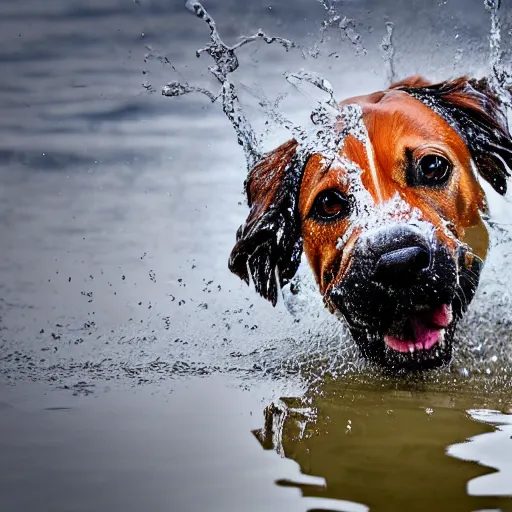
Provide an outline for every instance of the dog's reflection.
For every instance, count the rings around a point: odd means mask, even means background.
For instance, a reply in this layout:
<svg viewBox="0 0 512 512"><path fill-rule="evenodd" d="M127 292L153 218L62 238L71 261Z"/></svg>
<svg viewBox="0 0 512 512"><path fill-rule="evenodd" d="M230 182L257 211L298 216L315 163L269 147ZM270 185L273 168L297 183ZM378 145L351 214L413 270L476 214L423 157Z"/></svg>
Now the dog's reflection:
<svg viewBox="0 0 512 512"><path fill-rule="evenodd" d="M464 412L475 404L475 398L451 397L443 393L412 389L391 389L382 382L356 389L348 383L330 382L301 398L284 398L266 408L264 428L254 432L263 448L276 450L282 456L296 461L304 474L324 477L327 487L306 486L283 481L278 484L300 487L305 496L347 500L367 505L373 510L473 510L485 508L500 508L505 499L497 497L469 497L466 490L467 482L492 470L473 463L455 459L446 454L447 448L455 443L465 443L468 438L492 430L489 426L474 421Z"/></svg>

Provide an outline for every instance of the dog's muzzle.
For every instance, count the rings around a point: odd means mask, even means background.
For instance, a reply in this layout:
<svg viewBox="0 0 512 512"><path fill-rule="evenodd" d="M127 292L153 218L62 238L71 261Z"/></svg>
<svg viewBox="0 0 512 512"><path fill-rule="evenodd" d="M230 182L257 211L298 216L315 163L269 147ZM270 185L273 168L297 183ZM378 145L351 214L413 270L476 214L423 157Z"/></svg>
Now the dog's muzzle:
<svg viewBox="0 0 512 512"><path fill-rule="evenodd" d="M451 354L451 343L456 322L466 305L457 300L460 294L459 260L464 260L462 245L455 253L439 241L433 226L426 223L419 225L399 223L385 226L361 235L355 245L348 270L330 285L326 301L343 315L364 356L386 366L409 369L422 369L439 365L449 361Z"/></svg>

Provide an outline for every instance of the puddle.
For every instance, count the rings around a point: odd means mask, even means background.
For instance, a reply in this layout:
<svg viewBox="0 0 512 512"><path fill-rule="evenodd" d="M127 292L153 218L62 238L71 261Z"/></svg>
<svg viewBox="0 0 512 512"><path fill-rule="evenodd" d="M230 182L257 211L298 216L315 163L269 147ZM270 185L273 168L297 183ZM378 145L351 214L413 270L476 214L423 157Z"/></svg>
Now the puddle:
<svg viewBox="0 0 512 512"><path fill-rule="evenodd" d="M477 405L506 404L499 396L479 396L462 392L442 392L431 386L395 384L373 378L367 382L342 379L325 383L301 398L284 398L266 411L265 427L255 432L263 447L299 463L302 471L325 479L325 487L321 488L298 482L282 480L278 485L300 488L305 496L320 496L330 499L342 499L365 504L372 510L475 510L492 509L509 510L512 506L512 490L509 453L512 448L509 425L512 417L486 409L474 410L466 408Z"/></svg>
<svg viewBox="0 0 512 512"><path fill-rule="evenodd" d="M114 391L93 397L75 397L67 392L45 392L31 384L2 390L0 400L10 405L0 410L0 443L3 456L0 465L0 503L3 510L141 510L262 510L312 510L347 511L412 509L417 510L445 509L454 510L512 510L512 488L510 484L511 416L490 408L499 404L505 409L503 397L444 392L415 385L407 386L371 379L331 381L300 398L283 397L266 417L266 426L263 430L263 405L275 391L272 382L244 392L234 379L210 377L179 384L173 393L152 386L134 391Z"/></svg>
<svg viewBox="0 0 512 512"><path fill-rule="evenodd" d="M179 2L152 0L90 2L78 8L60 0L1 3L0 19L8 21L0 36L0 241L0 507L1 511L260 510L511 510L512 478L510 439L511 298L503 269L511 265L508 202L492 202L494 245L478 294L460 331L454 364L418 382L388 378L366 366L339 322L324 309L305 266L300 267L301 294L288 293L275 309L226 269L236 230L248 212L241 191L248 164L293 133L304 140L334 121L337 100L384 87L389 80L418 72L437 80L467 73L478 76L492 68L500 85L509 83L510 6L484 1L397 2L308 0L242 4L234 1L204 4L224 42L219 55L209 44L210 27ZM175 98L162 97L160 88L171 81ZM338 141L322 139L326 152Z"/></svg>

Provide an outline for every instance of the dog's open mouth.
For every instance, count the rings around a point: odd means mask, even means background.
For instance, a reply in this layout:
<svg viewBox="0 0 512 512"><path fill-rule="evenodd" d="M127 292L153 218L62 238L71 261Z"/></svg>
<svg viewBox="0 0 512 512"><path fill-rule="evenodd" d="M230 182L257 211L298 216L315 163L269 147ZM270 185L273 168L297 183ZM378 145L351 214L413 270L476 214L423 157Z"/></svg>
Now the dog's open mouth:
<svg viewBox="0 0 512 512"><path fill-rule="evenodd" d="M397 352L404 353L413 353L419 351L429 351L438 345L441 345L444 341L445 330L451 324L453 319L452 306L449 304L441 304L441 305L414 312L409 317L404 319L399 325L394 325L390 333L384 336L384 341L387 347Z"/></svg>

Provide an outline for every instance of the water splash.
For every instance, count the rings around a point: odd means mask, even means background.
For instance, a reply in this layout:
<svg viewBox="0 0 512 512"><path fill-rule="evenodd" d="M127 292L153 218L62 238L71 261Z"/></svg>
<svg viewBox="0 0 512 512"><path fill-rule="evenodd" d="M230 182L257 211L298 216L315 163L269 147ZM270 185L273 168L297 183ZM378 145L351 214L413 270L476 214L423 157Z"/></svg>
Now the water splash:
<svg viewBox="0 0 512 512"><path fill-rule="evenodd" d="M268 44L277 43L283 46L287 51L298 46L293 42L285 38L267 36L261 29L255 34L251 36L242 36L239 42L232 46L226 45L222 40L218 32L215 21L213 19L199 2L188 0L185 6L198 17L207 23L210 29L210 33L211 43L195 52L198 58L202 53L208 53L215 62L215 65L208 67L209 71L223 84L228 79L228 75L238 69L239 63L235 51L243 46L256 40L261 39Z"/></svg>
<svg viewBox="0 0 512 512"><path fill-rule="evenodd" d="M226 45L220 36L215 22L200 2L188 0L185 7L206 23L210 30L210 43L196 51L197 57L206 52L216 63L208 67L209 72L222 84L220 92L214 93L204 88L190 85L186 82L172 81L162 88L162 96L174 97L196 92L203 94L213 102L221 98L224 113L230 121L237 135L238 142L243 148L249 170L262 156L261 139L254 131L242 108L235 85L230 80L229 75L238 69L239 61L235 51L247 44L260 40L268 44L276 43L288 51L292 49L300 49L305 57L304 51L298 44L285 38L267 35L261 29L254 35L241 37L240 41L231 46ZM259 91L260 103L269 118L277 125L286 128L299 143L301 154L305 156L314 152L321 152L329 158L333 159L344 137L359 125L359 120L354 119L354 107L339 108L331 84L319 74L301 70L297 73L289 73L285 76L288 82L296 86L300 83L308 83L329 95L329 99L319 104L311 113L312 129L295 125L278 111L279 101L271 102ZM355 21L336 13L335 2L328 0L319 0L327 11L329 18L322 23L321 40L325 39L325 32L330 26L337 25L341 32L342 39L347 39L355 46L356 54L367 53L361 43L361 36L354 30Z"/></svg>
<svg viewBox="0 0 512 512"><path fill-rule="evenodd" d="M221 89L219 93L215 94L203 88L191 86L186 83L171 82L162 88L162 96L178 96L192 92L199 92L206 95L213 103L220 97L222 101L223 110L233 126L237 135L238 142L243 148L248 168L252 168L262 155L260 143L249 121L245 115L239 99L235 85L229 80L229 75L238 69L239 62L235 51L245 45L261 39L268 44L278 43L287 51L298 46L295 43L285 38L269 36L261 30L251 36L243 36L239 42L231 46L226 45L218 33L215 21L208 13L201 3L189 0L186 3L186 8L207 24L210 30L211 43L196 51L196 56L200 57L202 53L206 53L214 60L215 64L208 67L209 72L221 83Z"/></svg>
<svg viewBox="0 0 512 512"><path fill-rule="evenodd" d="M201 93L205 95L210 99L212 103L218 99L218 95L215 95L210 91L201 87L191 86L186 82L181 83L176 81L172 81L162 88L162 95L171 97L175 97L187 94L193 92L197 92Z"/></svg>
<svg viewBox="0 0 512 512"><path fill-rule="evenodd" d="M301 83L306 82L311 84L320 90L326 92L329 96L329 100L325 103L338 111L338 106L334 96L334 90L330 82L317 73L312 72L302 69L296 73L286 73L285 77L288 82L296 86Z"/></svg>
<svg viewBox="0 0 512 512"><path fill-rule="evenodd" d="M371 229L385 222L407 221L422 225L420 212L406 204L398 194L388 201L377 206L361 181L362 170L353 162L339 155L346 136L351 135L364 144L370 161L371 146L360 107L356 105L339 106L332 84L319 74L302 69L298 72L285 74L286 81L300 91L305 86L312 86L326 95L313 109L310 118L311 124L300 126L281 113L280 104L285 96L281 95L274 100L267 99L261 89L256 88L256 95L264 112L273 125L283 127L298 141L299 156L303 161L312 153L322 153L325 167L340 168L340 178L356 198L357 207L353 211L349 220L351 226L337 244L340 249L356 228ZM321 328L311 328L318 336L308 334L300 351L295 347L293 355L276 363L288 370L292 365L300 374L306 366L310 377L322 379L326 372L338 374L355 369L354 347L339 322L327 322L329 314L321 315L320 310L324 311L316 285L309 272L298 274L290 287L283 290L286 306L309 327L317 323ZM268 44L276 43L288 51L301 48L296 43L279 37L270 37L260 30L252 36L244 36L236 45L228 46L222 41L214 21L199 2L188 1L186 7L209 26L211 43L197 51L197 57L206 52L215 62L208 69L222 86L218 94L183 82L171 82L161 90L164 96L179 96L193 92L204 94L213 102L221 98L224 112L230 120L244 151L249 169L261 157L262 134L257 135L245 115L234 84L229 77L240 65L235 51L245 45L261 39ZM493 332L493 323L504 311L503 307L496 308L487 306L490 298L492 304L503 304L503 286L496 286L496 277L504 266L501 261L488 275L491 285L485 286L481 283L481 291L473 302L483 309L467 316L468 322L480 325L472 328L465 322L461 329L475 338L475 343L464 342L486 365L485 343L480 342ZM502 96L508 97L512 76L502 64L501 33L498 1L486 0L486 7L491 11L491 63L495 85ZM360 37L346 35L348 28L354 29L354 23L336 12L334 0L320 0L328 14L328 19L323 22L321 32L323 41L328 28L337 25L360 53ZM396 80L394 34L394 23L387 23L385 35L380 46L388 82ZM499 352L499 360L504 361L507 353L505 348ZM488 314L489 323L484 326L480 320L484 314ZM301 288L301 294L297 295L290 290L293 286ZM317 299L318 308L311 308L313 297ZM470 367L477 368L477 360ZM444 232L451 234L444 225ZM494 229L490 220L488 226ZM311 310L316 317L313 321ZM511 232L503 227L505 233Z"/></svg>
<svg viewBox="0 0 512 512"><path fill-rule="evenodd" d="M362 109L357 105L352 104L341 107L335 98L333 88L330 82L317 73L302 70L298 72L285 74L285 79L300 91L303 84L309 84L329 95L327 101L320 101L310 114L311 126L301 126L292 122L281 114L276 107L276 103L273 104L266 100L260 101L260 105L264 108L265 112L272 121L288 130L298 143L298 158L304 162L311 154L318 153L323 155L326 165L330 165L337 159L345 137L351 135L361 141L366 140L366 129L362 120Z"/></svg>
<svg viewBox="0 0 512 512"><path fill-rule="evenodd" d="M492 83L500 98L507 107L511 109L512 105L510 95L510 89L512 86L512 73L506 69L502 61L503 52L501 47L502 37L501 39L502 27L500 14L501 0L484 0L485 8L490 11L491 25L489 40L490 50L490 57L491 77Z"/></svg>
<svg viewBox="0 0 512 512"><path fill-rule="evenodd" d="M320 75L309 71L301 70L284 76L298 91L305 85L312 86L328 95L324 101L319 101L310 116L311 123L306 126L295 124L281 113L279 107L283 94L273 101L266 98L260 87L249 92L257 96L260 105L273 125L284 127L298 142L298 157L304 160L312 153L321 153L327 165L339 158L339 151L346 136L351 135L362 141L366 135L360 107L356 105L339 106L331 83ZM248 167L252 167L256 159L260 157L261 140L252 129L242 110L235 86L230 80L229 75L238 68L238 60L234 50L262 36L261 30L256 36L245 37L236 45L229 47L221 40L214 21L198 2L186 4L200 18L207 22L210 29L211 44L197 51L197 55L207 52L216 63L208 69L222 85L221 93L215 94L203 88L192 86L187 83L171 82L162 89L162 94L168 96L179 96L193 92L204 93L213 103L222 95L223 109L230 120L245 151ZM301 349L289 357L284 357L277 362L265 361L266 371L306 374L312 379L321 379L325 372L337 373L353 369L356 359L354 346L342 324L326 311L315 286L315 296L317 303L316 316L305 320L318 335L309 334L301 340ZM264 37L266 43L279 42L288 50L298 46L283 39ZM310 302L307 311L313 310Z"/></svg>
<svg viewBox="0 0 512 512"><path fill-rule="evenodd" d="M395 50L393 40L394 23L390 22L386 22L386 35L384 36L380 45L380 48L384 62L386 77L387 84L393 83L396 79L395 62L394 64Z"/></svg>
<svg viewBox="0 0 512 512"><path fill-rule="evenodd" d="M338 13L336 7L336 0L318 0L327 12L327 18L322 22L320 30L321 35L320 44L324 42L326 33L329 28L333 26L337 26L340 32L340 37L341 41L349 41L353 46L357 55L364 55L368 52L363 45L361 36L355 29L355 20L347 17Z"/></svg>
<svg viewBox="0 0 512 512"><path fill-rule="evenodd" d="M167 56L162 54L156 50L150 45L146 43L145 48L149 51L144 56L144 63L154 59L158 61L163 65L170 66L174 72L179 73L175 67Z"/></svg>

